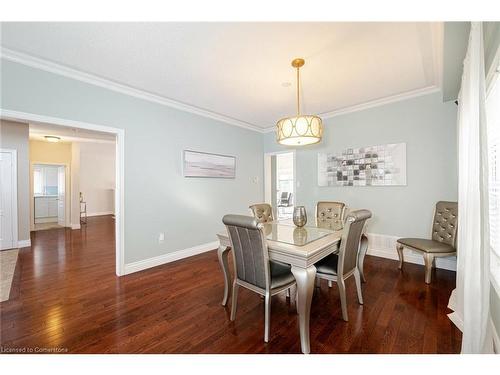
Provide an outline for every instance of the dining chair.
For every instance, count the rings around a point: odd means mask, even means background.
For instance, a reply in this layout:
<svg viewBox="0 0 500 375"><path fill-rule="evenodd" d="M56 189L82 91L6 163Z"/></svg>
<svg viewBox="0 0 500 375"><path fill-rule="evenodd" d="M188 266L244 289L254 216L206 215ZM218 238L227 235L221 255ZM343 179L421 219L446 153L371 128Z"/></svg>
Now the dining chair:
<svg viewBox="0 0 500 375"><path fill-rule="evenodd" d="M435 207L431 239L413 238L401 238L397 240L396 246L399 258L399 269L402 269L404 261L404 249L405 247L423 254L425 269L425 283L430 284L431 282L432 267L434 266L436 257L442 257L456 255L456 243L458 215L458 202L438 201Z"/></svg>
<svg viewBox="0 0 500 375"><path fill-rule="evenodd" d="M224 215L223 220L227 230L233 252L234 271L235 277L233 283L231 314L231 321L235 320L237 306L238 288L240 286L244 287L265 297L265 320L264 341L269 342L270 322L271 297L286 290L289 295L289 288L297 283L296 282L289 265L274 262L269 260L269 254L265 235L263 232L263 224L259 222L253 217L238 215Z"/></svg>
<svg viewBox="0 0 500 375"><path fill-rule="evenodd" d="M331 254L319 261L316 265L317 272L315 277L337 283L339 289L343 320L348 321L345 280L354 275L356 285L359 304L363 304L360 273L358 267L358 253L365 223L372 215L371 211L364 209L349 212L346 218L342 232L340 246L338 254Z"/></svg>
<svg viewBox="0 0 500 375"><path fill-rule="evenodd" d="M344 220L344 216L346 211L346 206L343 202L327 201L321 201L316 203L316 218L319 226L328 224L332 226L332 229L336 227L341 227Z"/></svg>
<svg viewBox="0 0 500 375"><path fill-rule="evenodd" d="M256 204L249 206L249 207L257 221L263 223L273 221L273 212L272 207L270 204L264 203L258 203L260 204Z"/></svg>

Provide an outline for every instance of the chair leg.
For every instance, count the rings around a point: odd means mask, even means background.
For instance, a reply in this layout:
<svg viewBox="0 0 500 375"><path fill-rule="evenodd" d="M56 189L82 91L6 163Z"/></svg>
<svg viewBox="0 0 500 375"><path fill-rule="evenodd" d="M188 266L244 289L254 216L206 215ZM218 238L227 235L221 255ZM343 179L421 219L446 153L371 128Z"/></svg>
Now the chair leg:
<svg viewBox="0 0 500 375"><path fill-rule="evenodd" d="M231 315L230 320L233 321L235 320L237 306L238 290L239 287L236 281L236 279L233 283L232 297L231 302Z"/></svg>
<svg viewBox="0 0 500 375"><path fill-rule="evenodd" d="M348 321L347 307L346 296L345 282L342 278L338 278L337 283L339 288L339 292L341 301L342 314L343 318L344 321Z"/></svg>
<svg viewBox="0 0 500 375"><path fill-rule="evenodd" d="M425 283L430 284L431 282L432 271L432 267L434 259L434 255L427 253L424 254L425 274Z"/></svg>
<svg viewBox="0 0 500 375"><path fill-rule="evenodd" d="M330 279L328 282L328 286L330 289L333 285L333 283Z"/></svg>
<svg viewBox="0 0 500 375"><path fill-rule="evenodd" d="M366 282L366 278L364 272L364 259L367 252L368 242L368 238L363 234L361 238L360 245L358 260L358 269L360 273L361 279L365 284Z"/></svg>
<svg viewBox="0 0 500 375"><path fill-rule="evenodd" d="M269 341L270 326L270 322L271 302L271 298L270 294L267 290L266 292L265 299L265 326L264 341L267 342Z"/></svg>
<svg viewBox="0 0 500 375"><path fill-rule="evenodd" d="M361 277L360 273L358 269L356 269L354 273L355 280L356 284L358 300L359 304L363 305L363 301L361 285Z"/></svg>
<svg viewBox="0 0 500 375"><path fill-rule="evenodd" d="M286 296L289 300L290 296L290 289L289 287L286 291Z"/></svg>
<svg viewBox="0 0 500 375"><path fill-rule="evenodd" d="M404 260L404 247L400 244L398 243L396 246L396 248L398 253L399 261L399 265L398 267L401 271L403 266Z"/></svg>

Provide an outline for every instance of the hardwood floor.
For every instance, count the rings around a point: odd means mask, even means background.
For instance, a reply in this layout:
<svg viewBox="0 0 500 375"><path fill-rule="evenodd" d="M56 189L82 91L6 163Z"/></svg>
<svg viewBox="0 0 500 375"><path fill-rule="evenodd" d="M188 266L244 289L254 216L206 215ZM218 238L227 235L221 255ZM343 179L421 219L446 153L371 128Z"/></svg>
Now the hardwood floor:
<svg viewBox="0 0 500 375"><path fill-rule="evenodd" d="M210 252L119 278L115 276L114 221L109 216L89 218L82 230L54 229L32 233L32 247L20 250L10 300L0 304L2 350L33 350L37 352L102 353L301 353L294 297L288 302L284 296L273 296L270 343L263 342L264 303L256 294L241 288L236 322L229 322L229 308L220 306L223 289L223 280L215 251ZM357 305L354 280L347 281L349 323L342 321L338 291L323 282L313 297L311 316L311 353L456 353L460 351L461 333L446 317L448 297L455 284L453 271L435 270L432 285L425 285L423 266L407 264L403 274L398 270L396 261L366 256L365 267L368 283L363 285L364 306Z"/></svg>

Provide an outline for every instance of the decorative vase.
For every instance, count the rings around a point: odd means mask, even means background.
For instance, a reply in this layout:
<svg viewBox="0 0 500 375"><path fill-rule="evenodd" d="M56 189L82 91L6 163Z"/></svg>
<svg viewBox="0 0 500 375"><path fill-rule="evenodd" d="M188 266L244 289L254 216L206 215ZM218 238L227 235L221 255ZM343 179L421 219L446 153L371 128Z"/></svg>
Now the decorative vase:
<svg viewBox="0 0 500 375"><path fill-rule="evenodd" d="M304 206L296 206L294 209L293 216L293 220L294 224L298 227L302 227L307 223L307 219L306 210Z"/></svg>

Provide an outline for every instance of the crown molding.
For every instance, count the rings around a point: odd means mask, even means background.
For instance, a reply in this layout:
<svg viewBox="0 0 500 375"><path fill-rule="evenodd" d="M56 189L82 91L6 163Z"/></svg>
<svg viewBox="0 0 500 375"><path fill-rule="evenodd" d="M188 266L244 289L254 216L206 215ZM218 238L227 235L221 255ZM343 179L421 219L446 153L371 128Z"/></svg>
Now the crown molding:
<svg viewBox="0 0 500 375"><path fill-rule="evenodd" d="M264 129L252 124L218 113L184 103L142 90L138 89L122 84L91 74L87 73L37 57L31 55L6 48L2 46L0 56L1 58L45 71L63 76L104 88L127 95L173 108L186 112L194 114L257 132L263 133Z"/></svg>
<svg viewBox="0 0 500 375"><path fill-rule="evenodd" d="M346 107L336 110L328 112L320 113L317 115L323 119L323 120L346 114L360 111L389 104L400 101L402 101L417 97L426 95L440 91L440 87L434 86L431 86L394 95L383 98L378 99L355 105ZM264 133L268 133L274 131L276 127L272 126L264 129Z"/></svg>

